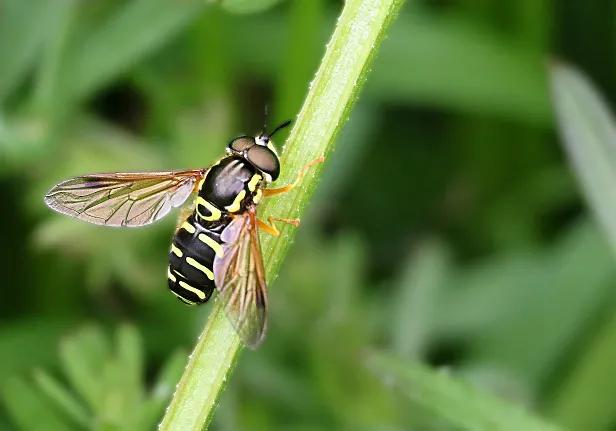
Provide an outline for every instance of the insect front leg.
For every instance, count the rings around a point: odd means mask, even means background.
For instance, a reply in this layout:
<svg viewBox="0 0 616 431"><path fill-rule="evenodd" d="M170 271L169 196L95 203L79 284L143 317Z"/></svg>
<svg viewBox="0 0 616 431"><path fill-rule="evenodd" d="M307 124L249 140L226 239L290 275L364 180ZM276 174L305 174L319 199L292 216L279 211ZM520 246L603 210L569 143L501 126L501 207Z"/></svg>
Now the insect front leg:
<svg viewBox="0 0 616 431"><path fill-rule="evenodd" d="M270 189L263 189L263 196L270 196L285 193L295 188L301 179L307 169L316 164L324 162L325 158L322 156L312 161L306 165L298 172L297 177L293 184L285 186L280 188Z"/></svg>

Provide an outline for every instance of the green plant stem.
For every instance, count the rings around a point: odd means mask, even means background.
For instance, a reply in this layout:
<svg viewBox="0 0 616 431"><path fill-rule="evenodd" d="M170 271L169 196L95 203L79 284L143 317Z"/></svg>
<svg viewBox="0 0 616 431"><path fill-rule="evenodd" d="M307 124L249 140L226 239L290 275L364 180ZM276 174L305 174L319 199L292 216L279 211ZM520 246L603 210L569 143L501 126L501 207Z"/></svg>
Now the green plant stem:
<svg viewBox="0 0 616 431"><path fill-rule="evenodd" d="M278 183L285 184L293 182L297 173L306 163L330 152L358 96L376 51L388 28L404 0L347 0L320 66L288 141L282 160L283 172ZM186 369L160 427L162 431L177 430L186 431L203 429L210 421L218 398L224 388L227 377L231 371L241 349L241 344L217 302L192 354ZM260 208L261 217L275 216L289 218L294 218L300 215L309 201L321 172L322 164L318 164L310 169L296 189L291 192L268 200ZM281 235L276 238L270 235L262 235L263 256L269 285L273 283L295 232L290 226L281 226Z"/></svg>

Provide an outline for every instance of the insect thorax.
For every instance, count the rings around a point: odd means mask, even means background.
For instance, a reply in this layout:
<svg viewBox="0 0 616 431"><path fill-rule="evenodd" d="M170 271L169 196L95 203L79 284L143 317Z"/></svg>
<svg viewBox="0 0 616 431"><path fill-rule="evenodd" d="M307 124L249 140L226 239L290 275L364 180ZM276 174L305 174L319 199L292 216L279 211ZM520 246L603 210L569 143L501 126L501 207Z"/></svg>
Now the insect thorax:
<svg viewBox="0 0 616 431"><path fill-rule="evenodd" d="M216 164L212 166L201 183L196 201L197 216L207 222L219 221L224 218L230 213L243 213L249 205L258 203L261 197L262 176L251 164L241 157L230 156L222 159Z"/></svg>

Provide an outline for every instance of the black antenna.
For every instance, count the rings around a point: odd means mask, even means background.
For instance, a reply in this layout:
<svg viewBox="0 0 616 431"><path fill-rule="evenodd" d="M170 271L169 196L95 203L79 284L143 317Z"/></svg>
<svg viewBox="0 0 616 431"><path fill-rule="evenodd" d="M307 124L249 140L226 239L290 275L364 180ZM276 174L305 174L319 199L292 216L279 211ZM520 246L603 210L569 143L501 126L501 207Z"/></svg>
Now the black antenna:
<svg viewBox="0 0 616 431"><path fill-rule="evenodd" d="M278 131L290 125L293 122L290 120L288 120L276 127L267 137L269 139Z"/></svg>

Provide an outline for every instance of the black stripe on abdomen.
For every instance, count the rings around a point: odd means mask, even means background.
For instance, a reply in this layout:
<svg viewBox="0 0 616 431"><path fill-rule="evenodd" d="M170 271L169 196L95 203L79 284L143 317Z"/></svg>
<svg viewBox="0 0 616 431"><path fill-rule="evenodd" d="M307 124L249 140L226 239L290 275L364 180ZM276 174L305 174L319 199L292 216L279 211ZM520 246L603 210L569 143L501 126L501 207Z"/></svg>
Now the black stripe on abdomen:
<svg viewBox="0 0 616 431"><path fill-rule="evenodd" d="M217 254L223 254L220 245L220 234L224 228L225 224L219 224L211 228L207 228L197 222L195 214L192 214L177 231L173 239L168 274L168 283L169 287L179 299L188 304L200 304L209 300L215 288L213 269L213 263Z"/></svg>

